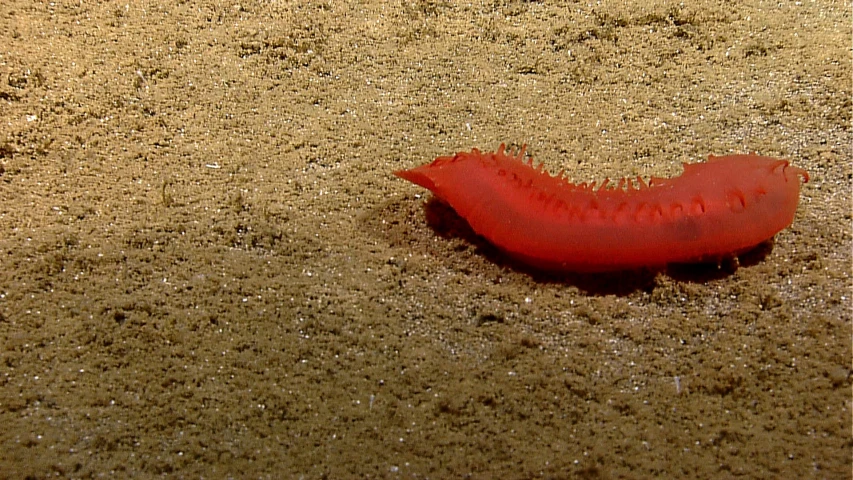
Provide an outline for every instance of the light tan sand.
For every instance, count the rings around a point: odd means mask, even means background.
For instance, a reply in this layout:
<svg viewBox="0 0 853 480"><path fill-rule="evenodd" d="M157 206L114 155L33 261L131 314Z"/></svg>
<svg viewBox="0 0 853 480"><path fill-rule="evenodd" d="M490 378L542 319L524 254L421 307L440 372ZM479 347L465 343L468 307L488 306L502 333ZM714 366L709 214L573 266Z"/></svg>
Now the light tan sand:
<svg viewBox="0 0 853 480"><path fill-rule="evenodd" d="M550 6L540 2L502 1L457 5L452 2L276 2L8 0L0 9L0 478L94 477L265 478L851 478L851 16L844 2L581 2ZM776 236L773 249L738 269L549 279L512 269L441 207L424 209L426 192L390 174L472 146L492 150L500 143L526 144L534 157L580 181L632 175L677 176L681 163L748 150L789 159L810 172L794 224Z"/></svg>

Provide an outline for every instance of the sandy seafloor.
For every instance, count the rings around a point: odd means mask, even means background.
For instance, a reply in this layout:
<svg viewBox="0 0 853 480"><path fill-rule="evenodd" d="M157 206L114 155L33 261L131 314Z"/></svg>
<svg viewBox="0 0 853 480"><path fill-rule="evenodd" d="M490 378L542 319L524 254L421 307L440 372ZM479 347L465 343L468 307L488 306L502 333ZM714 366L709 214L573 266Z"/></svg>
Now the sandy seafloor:
<svg viewBox="0 0 853 480"><path fill-rule="evenodd" d="M11 0L0 8L0 478L541 478L851 478L851 18L849 5L839 1L615 2L345 2ZM467 230L458 217L391 172L469 148L494 149L502 142L527 145L532 156L580 181L635 175L673 176L709 155L750 152L790 159L810 173L794 223L751 259L711 266L613 274L546 276L520 269Z"/></svg>

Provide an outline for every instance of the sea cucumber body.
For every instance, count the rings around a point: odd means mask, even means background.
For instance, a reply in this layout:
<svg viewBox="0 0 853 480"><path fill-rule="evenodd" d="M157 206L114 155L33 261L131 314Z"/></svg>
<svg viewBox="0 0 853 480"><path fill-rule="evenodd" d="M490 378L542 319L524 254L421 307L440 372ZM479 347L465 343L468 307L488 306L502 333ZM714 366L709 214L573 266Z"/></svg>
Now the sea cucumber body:
<svg viewBox="0 0 853 480"><path fill-rule="evenodd" d="M808 181L808 174L785 161L754 155L710 156L706 164L684 164L684 173L678 177L667 179L653 177L647 184L640 178L620 181L618 185L572 184L561 176L552 176L523 159L524 148L516 155L507 153L503 144L497 152L481 153L477 149L450 157L440 157L430 164L394 174L429 189L468 222L474 231L515 258L540 269L589 272L620 270L679 262L693 262L717 259L748 250L766 240L792 223L799 199L800 177Z"/></svg>

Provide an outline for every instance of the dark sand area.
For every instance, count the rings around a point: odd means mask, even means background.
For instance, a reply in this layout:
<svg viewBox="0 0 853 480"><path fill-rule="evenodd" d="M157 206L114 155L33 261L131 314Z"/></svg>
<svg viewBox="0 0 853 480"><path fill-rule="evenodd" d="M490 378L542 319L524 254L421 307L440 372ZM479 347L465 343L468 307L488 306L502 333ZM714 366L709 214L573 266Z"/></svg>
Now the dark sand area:
<svg viewBox="0 0 853 480"><path fill-rule="evenodd" d="M633 2L341 2L10 0L0 7L0 478L395 478L757 478L851 478L853 443L851 439L851 164L851 12L841 1ZM502 143L522 145L553 172L564 169L575 182L638 175L676 176L682 165L714 155L753 152L790 160L810 173L794 222L760 250L737 264L598 275L545 276L518 268L468 231L458 216L391 172L474 147L490 151Z"/></svg>

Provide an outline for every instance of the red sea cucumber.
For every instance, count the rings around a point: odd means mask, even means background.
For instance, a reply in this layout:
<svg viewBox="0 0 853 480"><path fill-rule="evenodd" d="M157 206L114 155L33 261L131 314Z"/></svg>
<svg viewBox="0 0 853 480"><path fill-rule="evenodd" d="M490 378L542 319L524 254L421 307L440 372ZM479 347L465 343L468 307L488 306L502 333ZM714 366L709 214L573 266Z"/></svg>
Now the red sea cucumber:
<svg viewBox="0 0 853 480"><path fill-rule="evenodd" d="M429 164L394 174L430 190L437 197L450 205L477 233L513 257L534 267L549 270L592 272L633 269L639 267L713 260L744 252L772 237L793 222L799 199L800 179L810 180L805 170L790 165L788 161L753 155L710 156L707 163L684 164L684 174L670 179L654 177L647 183L641 178L620 180L615 187L606 180L601 184L572 184L562 175L553 176L543 170L541 163L534 168L532 159L523 162L525 146L515 154L502 144L497 152L482 153L476 149L449 157L439 157Z"/></svg>

